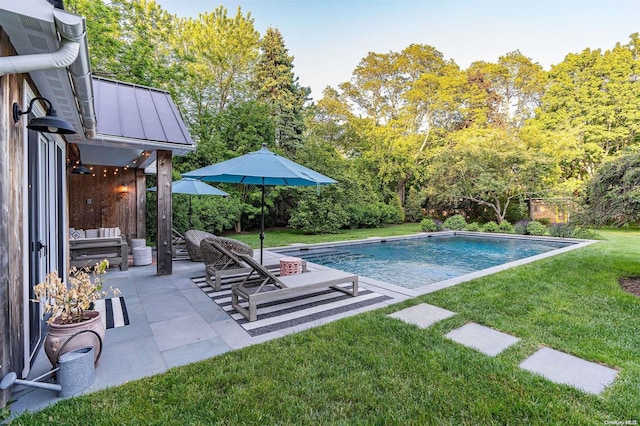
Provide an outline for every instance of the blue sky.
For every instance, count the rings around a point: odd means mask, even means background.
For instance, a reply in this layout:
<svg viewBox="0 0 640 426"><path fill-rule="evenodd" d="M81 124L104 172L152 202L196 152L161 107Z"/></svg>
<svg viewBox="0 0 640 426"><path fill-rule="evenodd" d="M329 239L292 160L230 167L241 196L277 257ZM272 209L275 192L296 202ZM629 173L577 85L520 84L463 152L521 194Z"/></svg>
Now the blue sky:
<svg viewBox="0 0 640 426"><path fill-rule="evenodd" d="M255 27L262 35L269 26L278 28L283 34L287 48L294 57L294 71L302 86L311 86L313 98L319 99L326 85L335 86L350 79L352 71L368 52L386 53L390 51L400 51L412 43L431 45L465 69L476 59L495 63L500 56L517 49L546 69L562 61L567 53L578 53L586 48L607 50L613 48L617 42L628 43L630 33L640 32L640 0L361 0L236 0L222 1L188 0L156 0L164 9L176 15L197 17L198 13L210 11L223 4L233 17L239 5L244 13L251 12Z"/></svg>

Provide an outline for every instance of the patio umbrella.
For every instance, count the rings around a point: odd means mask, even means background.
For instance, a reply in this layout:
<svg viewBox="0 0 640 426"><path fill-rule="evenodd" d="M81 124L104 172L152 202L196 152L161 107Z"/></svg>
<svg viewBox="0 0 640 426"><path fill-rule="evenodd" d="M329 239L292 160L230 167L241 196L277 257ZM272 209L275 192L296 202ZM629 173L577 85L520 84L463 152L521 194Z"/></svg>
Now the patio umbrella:
<svg viewBox="0 0 640 426"><path fill-rule="evenodd" d="M251 185L260 185L262 190L260 230L260 260L262 264L263 252L264 228L264 205L265 185L294 186L316 186L337 183L335 180L305 167L268 150L265 143L261 149L226 161L182 174L186 177L196 178L205 181L231 183L239 183Z"/></svg>
<svg viewBox="0 0 640 426"><path fill-rule="evenodd" d="M199 180L191 178L186 178L172 182L172 193L181 194L189 194L189 226L192 227L192 195L207 195L228 196L229 194L221 190ZM146 190L155 192L158 190L155 186Z"/></svg>

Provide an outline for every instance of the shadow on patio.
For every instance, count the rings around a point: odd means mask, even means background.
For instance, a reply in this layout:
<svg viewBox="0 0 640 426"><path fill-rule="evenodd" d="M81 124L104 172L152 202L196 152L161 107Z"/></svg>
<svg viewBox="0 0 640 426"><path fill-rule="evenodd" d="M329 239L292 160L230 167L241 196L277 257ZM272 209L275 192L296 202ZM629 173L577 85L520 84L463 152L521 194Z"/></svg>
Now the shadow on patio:
<svg viewBox="0 0 640 426"><path fill-rule="evenodd" d="M107 329L104 349L100 360L95 368L95 381L86 393L164 372L173 367L200 361L229 351L269 340L362 312L406 300L408 296L368 285L366 279L361 279L361 291L355 303L346 307L349 302L334 296L349 297L338 291L326 290L317 295L299 298L287 305L300 305L300 308L286 306L281 316L288 320L278 325L269 306L259 311L258 333L252 323L247 323L223 301L225 291L212 293L204 281L204 263L185 260L174 262L172 276L157 276L156 263L146 266L133 266L124 271L111 267L106 276L107 285L119 288L124 299L129 320L129 325ZM26 411L36 411L59 400L56 392L16 384L13 392L11 409L14 414ZM41 348L28 379L37 377L51 370L51 365ZM324 309L322 298L335 298ZM311 264L310 269L325 268ZM264 252L269 255L280 256L273 253Z"/></svg>

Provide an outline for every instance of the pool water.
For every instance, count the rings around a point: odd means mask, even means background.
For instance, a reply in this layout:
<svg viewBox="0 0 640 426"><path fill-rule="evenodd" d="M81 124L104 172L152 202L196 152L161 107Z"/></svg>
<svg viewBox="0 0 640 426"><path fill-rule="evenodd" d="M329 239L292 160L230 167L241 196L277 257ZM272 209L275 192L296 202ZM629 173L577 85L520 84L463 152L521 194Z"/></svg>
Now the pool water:
<svg viewBox="0 0 640 426"><path fill-rule="evenodd" d="M412 289L464 275L571 245L574 243L526 239L450 235L433 237L420 237L307 248L277 249L278 253L302 258L311 262Z"/></svg>

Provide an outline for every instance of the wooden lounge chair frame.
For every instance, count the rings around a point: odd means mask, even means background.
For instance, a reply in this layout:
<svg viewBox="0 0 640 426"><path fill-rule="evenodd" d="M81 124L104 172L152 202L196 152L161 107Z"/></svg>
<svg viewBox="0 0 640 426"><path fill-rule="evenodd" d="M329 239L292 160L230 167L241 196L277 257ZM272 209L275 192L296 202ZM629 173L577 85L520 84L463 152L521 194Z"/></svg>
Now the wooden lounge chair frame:
<svg viewBox="0 0 640 426"><path fill-rule="evenodd" d="M251 266L261 280L255 284L250 278L253 272L246 277L241 283L232 287L232 304L233 308L251 322L257 320L257 306L261 303L267 302L305 293L311 290L321 288L332 288L346 293L354 297L358 295L358 276L347 272L331 269L309 272L281 277L277 277L269 270L265 268L249 255L234 253L247 264ZM337 287L340 284L351 283L350 288ZM239 304L243 300L248 303L248 307L244 307Z"/></svg>
<svg viewBox="0 0 640 426"><path fill-rule="evenodd" d="M201 248L205 262L206 282L216 291L221 291L222 281L223 277L236 276L247 279L254 274L254 268L250 266L235 253L223 244L221 237L214 237L210 238L205 238L201 244L209 244L222 254L222 259L218 258L218 263L214 265L206 265L207 258L206 249ZM279 261L274 261L274 263L268 263L262 266L269 270L277 270L281 267ZM303 272L306 271L307 262L303 260L302 265Z"/></svg>

